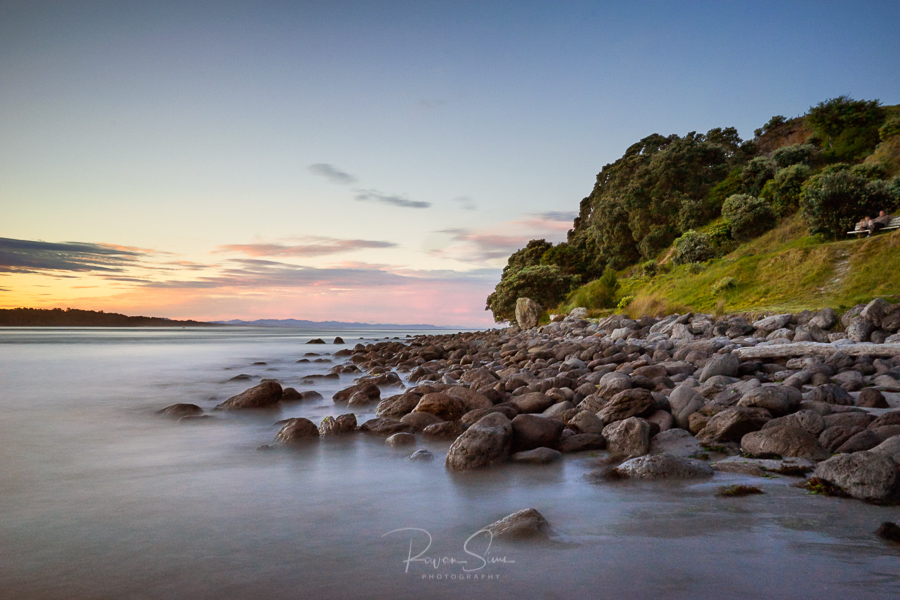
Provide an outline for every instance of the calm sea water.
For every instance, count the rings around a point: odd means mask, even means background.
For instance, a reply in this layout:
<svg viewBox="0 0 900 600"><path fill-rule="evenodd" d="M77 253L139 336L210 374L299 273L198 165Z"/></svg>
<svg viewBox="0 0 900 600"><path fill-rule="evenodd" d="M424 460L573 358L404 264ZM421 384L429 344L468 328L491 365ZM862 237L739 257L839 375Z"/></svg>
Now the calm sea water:
<svg viewBox="0 0 900 600"><path fill-rule="evenodd" d="M725 475L700 483L590 483L584 478L597 456L569 456L563 464L538 467L510 466L468 475L450 475L442 467L448 444L419 442L437 456L433 463L414 463L376 438L359 435L291 450L257 451L273 440L279 419L303 415L315 421L341 412L329 398L353 378L304 384L304 376L326 372L334 363L296 363L310 351L327 360L340 346L304 344L315 336L331 341L337 333L351 345L363 338L404 337L408 332L316 332L238 327L234 329L0 329L0 599L450 598L900 598L900 548L881 541L872 534L882 520L900 520L900 509L808 495L777 480ZM155 411L174 402L191 402L208 409L254 383L228 380L238 374L276 378L287 386L320 391L326 399L263 412L217 414L215 419L183 425L154 416ZM484 525L527 506L541 510L557 533L554 543L486 546L484 536L471 537ZM766 495L727 499L714 497L718 485L747 482L764 488ZM360 423L373 414L357 410Z"/></svg>

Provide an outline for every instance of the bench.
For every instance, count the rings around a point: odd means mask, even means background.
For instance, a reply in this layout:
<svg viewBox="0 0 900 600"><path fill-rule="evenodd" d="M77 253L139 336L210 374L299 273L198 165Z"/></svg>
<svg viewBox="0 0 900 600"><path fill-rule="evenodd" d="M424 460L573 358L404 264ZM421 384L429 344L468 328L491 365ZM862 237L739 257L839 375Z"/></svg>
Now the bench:
<svg viewBox="0 0 900 600"><path fill-rule="evenodd" d="M894 216L888 224L888 225L875 231L874 233L893 230L900 228L900 216ZM855 235L858 237L864 234L868 235L871 233L869 229L863 228L858 224L855 230L847 232L850 235Z"/></svg>

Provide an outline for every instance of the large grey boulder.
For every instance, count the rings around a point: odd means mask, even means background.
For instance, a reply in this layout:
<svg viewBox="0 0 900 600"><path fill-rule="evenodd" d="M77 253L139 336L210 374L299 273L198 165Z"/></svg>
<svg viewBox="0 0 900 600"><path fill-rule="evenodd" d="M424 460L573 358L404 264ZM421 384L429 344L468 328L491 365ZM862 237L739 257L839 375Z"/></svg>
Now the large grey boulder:
<svg viewBox="0 0 900 600"><path fill-rule="evenodd" d="M524 330L534 328L538 326L540 317L542 310L541 306L529 298L517 298L515 310L516 321L519 327Z"/></svg>
<svg viewBox="0 0 900 600"><path fill-rule="evenodd" d="M793 315L788 313L786 314L782 314L770 316L756 321L753 323L753 327L760 330L770 332L783 328L790 322Z"/></svg>
<svg viewBox="0 0 900 600"><path fill-rule="evenodd" d="M671 412L677 426L683 429L687 429L689 425L689 416L703 407L705 400L701 395L694 390L690 383L686 383L677 386L672 392L669 397L669 401Z"/></svg>
<svg viewBox="0 0 900 600"><path fill-rule="evenodd" d="M896 495L898 482L897 475L897 465L892 458L885 454L869 451L863 451L850 454L837 455L819 464L814 472L814 477L832 484L851 496L861 500L873 502L884 502L893 500Z"/></svg>
<svg viewBox="0 0 900 600"><path fill-rule="evenodd" d="M881 327L883 319L891 307L891 305L882 298L875 298L867 304L860 314L861 317L871 322L876 328Z"/></svg>
<svg viewBox="0 0 900 600"><path fill-rule="evenodd" d="M824 430L825 426L823 417L814 411L810 410L798 410L797 412L788 415L773 419L764 424L762 428L764 430L773 427L787 425L798 427L804 429L813 435L817 436Z"/></svg>
<svg viewBox="0 0 900 600"><path fill-rule="evenodd" d="M503 462L509 457L513 434L513 426L509 419L501 413L490 413L479 420L457 438L450 447L444 464L449 471L464 471L483 468Z"/></svg>
<svg viewBox="0 0 900 600"><path fill-rule="evenodd" d="M869 450L874 453L882 454L891 458L898 464L900 464L900 434L889 438L880 443L879 445Z"/></svg>
<svg viewBox="0 0 900 600"><path fill-rule="evenodd" d="M859 317L861 318L855 318L846 329L846 334L849 339L857 343L868 342L871 335L876 329L876 326L869 320Z"/></svg>
<svg viewBox="0 0 900 600"><path fill-rule="evenodd" d="M264 380L259 384L237 395L232 397L215 407L216 410L225 410L248 409L267 408L279 403L282 396L283 390L280 384L273 380Z"/></svg>
<svg viewBox="0 0 900 600"><path fill-rule="evenodd" d="M465 404L462 400L442 392L436 392L424 394L412 412L423 412L432 414L446 421L456 420L460 418L467 412Z"/></svg>
<svg viewBox="0 0 900 600"><path fill-rule="evenodd" d="M581 411L569 419L567 425L577 433L591 433L602 434L604 426L603 422L596 414L589 411Z"/></svg>
<svg viewBox="0 0 900 600"><path fill-rule="evenodd" d="M619 372L613 371L602 376L597 385L597 394L600 398L608 400L617 394L632 387L631 379L628 375Z"/></svg>
<svg viewBox="0 0 900 600"><path fill-rule="evenodd" d="M828 453L819 444L817 438L806 430L799 427L788 425L782 425L746 434L741 440L741 451L754 455L777 455L783 457L796 457L820 460L828 457Z"/></svg>
<svg viewBox="0 0 900 600"><path fill-rule="evenodd" d="M608 452L615 457L624 457L631 458L646 455L650 448L650 424L642 418L630 417L610 424L604 428L602 436L606 439Z"/></svg>
<svg viewBox="0 0 900 600"><path fill-rule="evenodd" d="M706 463L696 459L684 458L664 453L638 457L627 461L613 469L613 473L621 477L636 479L684 479L705 478L713 476L714 470Z"/></svg>

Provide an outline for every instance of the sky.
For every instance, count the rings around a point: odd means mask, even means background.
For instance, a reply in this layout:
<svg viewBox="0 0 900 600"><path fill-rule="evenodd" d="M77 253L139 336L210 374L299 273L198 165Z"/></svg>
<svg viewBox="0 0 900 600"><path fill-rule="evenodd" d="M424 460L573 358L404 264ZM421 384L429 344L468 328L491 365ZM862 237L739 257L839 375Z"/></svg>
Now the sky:
<svg viewBox="0 0 900 600"><path fill-rule="evenodd" d="M510 254L535 238L563 242L582 198L590 194L598 171L643 137L734 126L745 140L774 115L799 116L821 101L843 95L900 104L900 1L630 1L559 2L377 1L89 1L0 0L0 307L75 308L139 315L206 320L280 318L481 327L494 323L484 304Z"/></svg>

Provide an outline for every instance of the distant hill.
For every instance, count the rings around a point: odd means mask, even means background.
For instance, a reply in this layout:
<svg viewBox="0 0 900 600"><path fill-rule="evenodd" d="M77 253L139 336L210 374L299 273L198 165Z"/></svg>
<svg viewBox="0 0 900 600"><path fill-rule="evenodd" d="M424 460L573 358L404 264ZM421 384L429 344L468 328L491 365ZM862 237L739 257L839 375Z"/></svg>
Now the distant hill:
<svg viewBox="0 0 900 600"><path fill-rule="evenodd" d="M190 320L181 321L163 318L139 316L130 316L114 313L106 313L102 311L95 311L72 309L47 309L18 308L14 309L0 309L0 326L47 327L181 327L190 326L194 327L215 326L215 324Z"/></svg>
<svg viewBox="0 0 900 600"><path fill-rule="evenodd" d="M227 325L273 327L286 327L306 329L357 329L370 330L393 329L464 329L459 327L440 327L428 324L377 324L353 322L327 321L315 321L292 319L261 319L252 321L239 320L217 321L216 324Z"/></svg>

